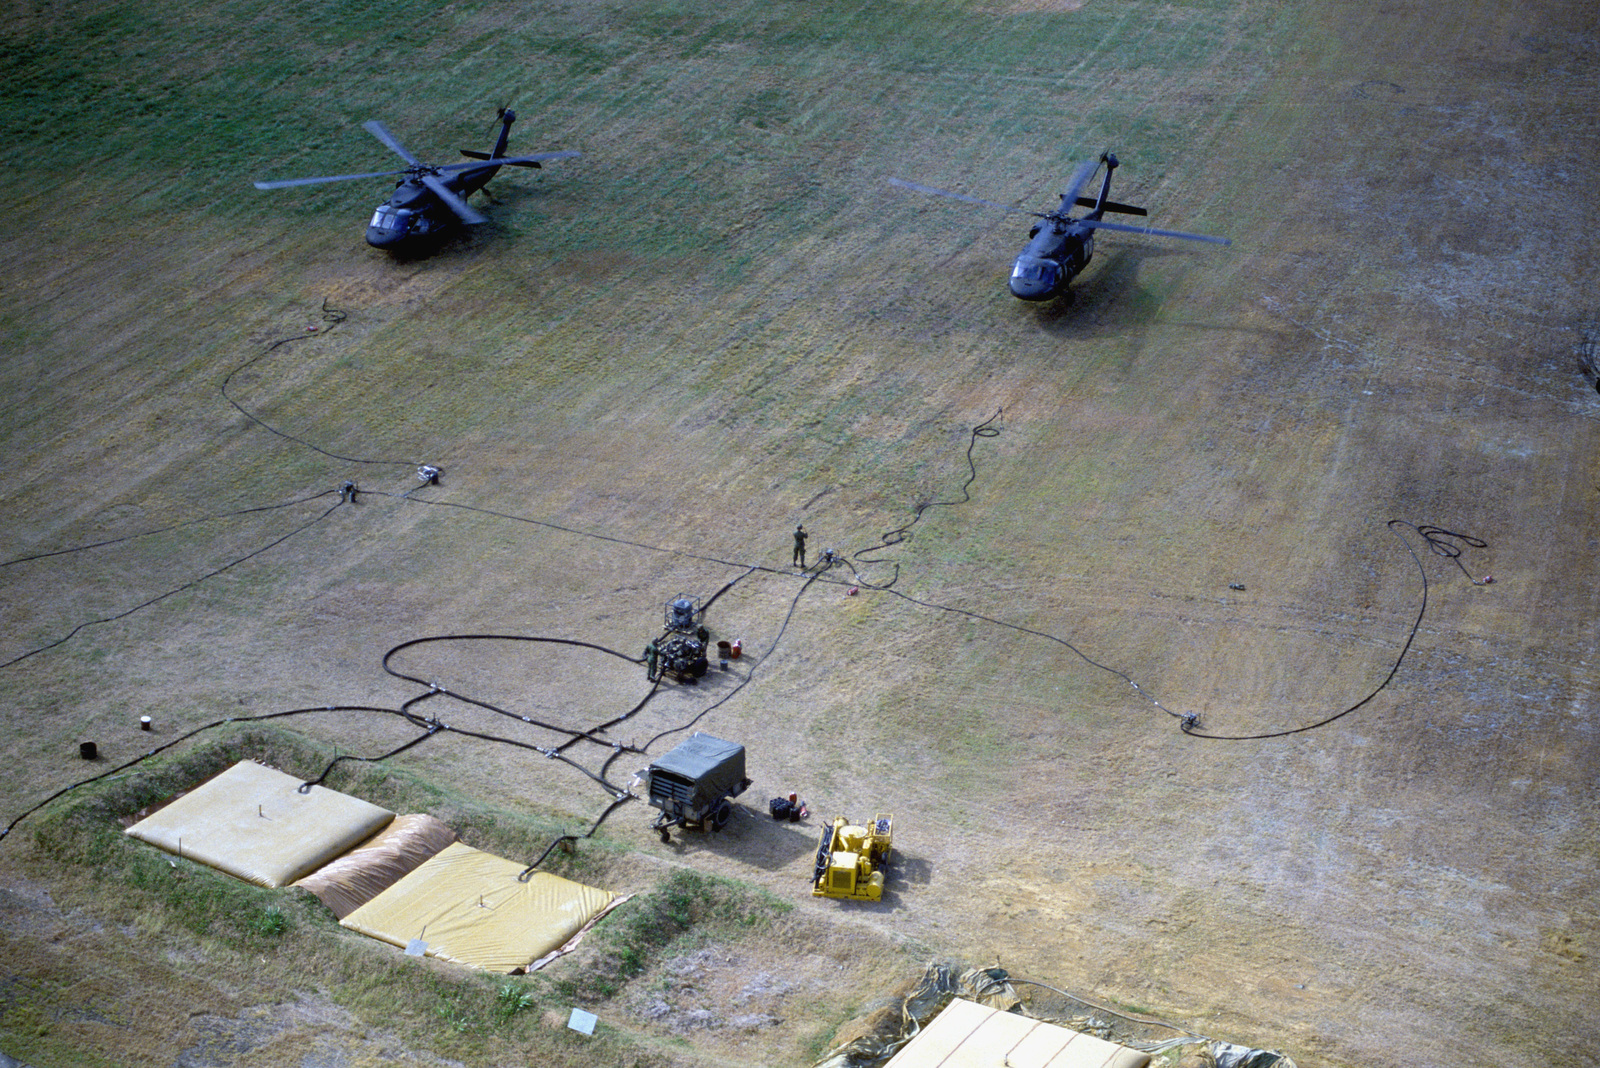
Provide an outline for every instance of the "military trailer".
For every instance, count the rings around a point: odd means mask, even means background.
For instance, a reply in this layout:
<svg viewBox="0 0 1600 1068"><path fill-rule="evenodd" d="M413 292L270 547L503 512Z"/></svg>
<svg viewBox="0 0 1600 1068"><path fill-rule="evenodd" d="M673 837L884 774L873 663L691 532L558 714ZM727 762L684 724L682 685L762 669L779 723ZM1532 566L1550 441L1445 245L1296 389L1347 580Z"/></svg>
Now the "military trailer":
<svg viewBox="0 0 1600 1068"><path fill-rule="evenodd" d="M708 824L713 832L721 831L732 816L731 798L740 796L752 783L745 773L745 750L743 745L723 740L702 732L695 733L649 766L642 774L649 804L662 811L651 826L665 842L670 841L670 830L674 825L702 829Z"/></svg>

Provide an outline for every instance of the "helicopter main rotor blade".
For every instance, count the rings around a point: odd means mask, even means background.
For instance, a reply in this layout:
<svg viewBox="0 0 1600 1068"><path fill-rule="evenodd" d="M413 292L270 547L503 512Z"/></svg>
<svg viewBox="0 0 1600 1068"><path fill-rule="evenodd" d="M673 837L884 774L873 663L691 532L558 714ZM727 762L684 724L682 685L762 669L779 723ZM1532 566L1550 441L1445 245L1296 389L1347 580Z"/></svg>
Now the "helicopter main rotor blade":
<svg viewBox="0 0 1600 1068"><path fill-rule="evenodd" d="M1068 208L1075 203L1083 187L1098 170L1102 161L1097 159L1090 159L1080 164L1070 180L1067 190L1063 195L1061 214L1065 213Z"/></svg>
<svg viewBox="0 0 1600 1068"><path fill-rule="evenodd" d="M1035 215L1039 213L975 197L943 190L891 177L887 179L890 184L928 194L993 208L1012 213Z"/></svg>
<svg viewBox="0 0 1600 1068"><path fill-rule="evenodd" d="M556 151L518 157L484 157L466 162L459 162L440 166L434 169L441 172L448 172L503 165L529 165L546 161L579 157L581 153L574 151Z"/></svg>
<svg viewBox="0 0 1600 1068"><path fill-rule="evenodd" d="M425 173L419 176L422 183L430 190L455 214L464 222L470 225L482 224L488 221L487 217L476 211L458 194L436 175Z"/></svg>
<svg viewBox="0 0 1600 1068"><path fill-rule="evenodd" d="M1098 229L1108 229L1142 235L1166 237L1225 245L1231 245L1231 240L1225 238L1122 224L1100 220L1074 220L1077 224Z"/></svg>
<svg viewBox="0 0 1600 1068"><path fill-rule="evenodd" d="M420 167L425 165L405 148L385 126L377 120L368 120L362 126L413 167Z"/></svg>
<svg viewBox="0 0 1600 1068"><path fill-rule="evenodd" d="M404 170L392 170L394 171L375 172L271 181L255 181L253 186L263 190L351 180L396 176L408 173Z"/></svg>

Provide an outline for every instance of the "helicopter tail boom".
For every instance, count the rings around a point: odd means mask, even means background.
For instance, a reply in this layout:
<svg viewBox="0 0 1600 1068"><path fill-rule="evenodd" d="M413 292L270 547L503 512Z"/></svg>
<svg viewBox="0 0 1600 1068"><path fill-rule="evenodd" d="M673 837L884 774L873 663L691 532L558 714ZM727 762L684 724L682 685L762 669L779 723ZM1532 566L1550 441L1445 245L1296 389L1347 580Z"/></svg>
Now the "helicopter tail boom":
<svg viewBox="0 0 1600 1068"><path fill-rule="evenodd" d="M537 169L541 169L541 165L538 159L526 158L509 158L497 157L483 151L467 149L461 149L461 154L470 159L485 161L493 161L501 165L506 165ZM465 165L453 165L459 168Z"/></svg>
<svg viewBox="0 0 1600 1068"><path fill-rule="evenodd" d="M505 155L511 126L516 119L516 113L509 108L502 108L500 114L501 128L495 145L491 154L491 158L501 157Z"/></svg>
<svg viewBox="0 0 1600 1068"><path fill-rule="evenodd" d="M1092 199L1088 206L1092 209L1086 217L1088 219L1099 219L1109 204L1109 191L1114 171L1119 164L1117 157L1109 152L1102 153L1099 162L1105 164L1105 170L1098 196ZM1074 203L1082 204L1091 198L1075 197Z"/></svg>

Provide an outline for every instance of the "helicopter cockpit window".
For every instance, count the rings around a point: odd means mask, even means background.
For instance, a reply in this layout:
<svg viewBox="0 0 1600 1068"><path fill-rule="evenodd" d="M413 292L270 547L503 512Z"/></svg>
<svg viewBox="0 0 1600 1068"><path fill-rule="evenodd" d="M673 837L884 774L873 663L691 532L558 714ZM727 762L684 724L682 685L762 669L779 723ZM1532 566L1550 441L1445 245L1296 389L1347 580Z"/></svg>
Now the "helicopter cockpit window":
<svg viewBox="0 0 1600 1068"><path fill-rule="evenodd" d="M370 223L371 227L384 230L397 231L406 231L412 212L406 210L394 208L387 204L377 207Z"/></svg>
<svg viewBox="0 0 1600 1068"><path fill-rule="evenodd" d="M1052 264L1039 260L1019 260L1014 265L1012 276L1013 280L1030 281L1047 281L1054 277L1055 272Z"/></svg>

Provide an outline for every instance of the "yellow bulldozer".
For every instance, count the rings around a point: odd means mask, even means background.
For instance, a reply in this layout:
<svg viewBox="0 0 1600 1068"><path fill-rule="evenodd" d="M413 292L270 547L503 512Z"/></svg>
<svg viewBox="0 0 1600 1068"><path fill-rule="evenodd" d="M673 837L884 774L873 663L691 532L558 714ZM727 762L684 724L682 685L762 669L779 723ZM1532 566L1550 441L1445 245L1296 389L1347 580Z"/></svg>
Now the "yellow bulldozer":
<svg viewBox="0 0 1600 1068"><path fill-rule="evenodd" d="M878 814L868 826L852 824L843 817L836 817L829 826L824 827L815 863L812 896L877 901L881 899L892 842L892 815Z"/></svg>

